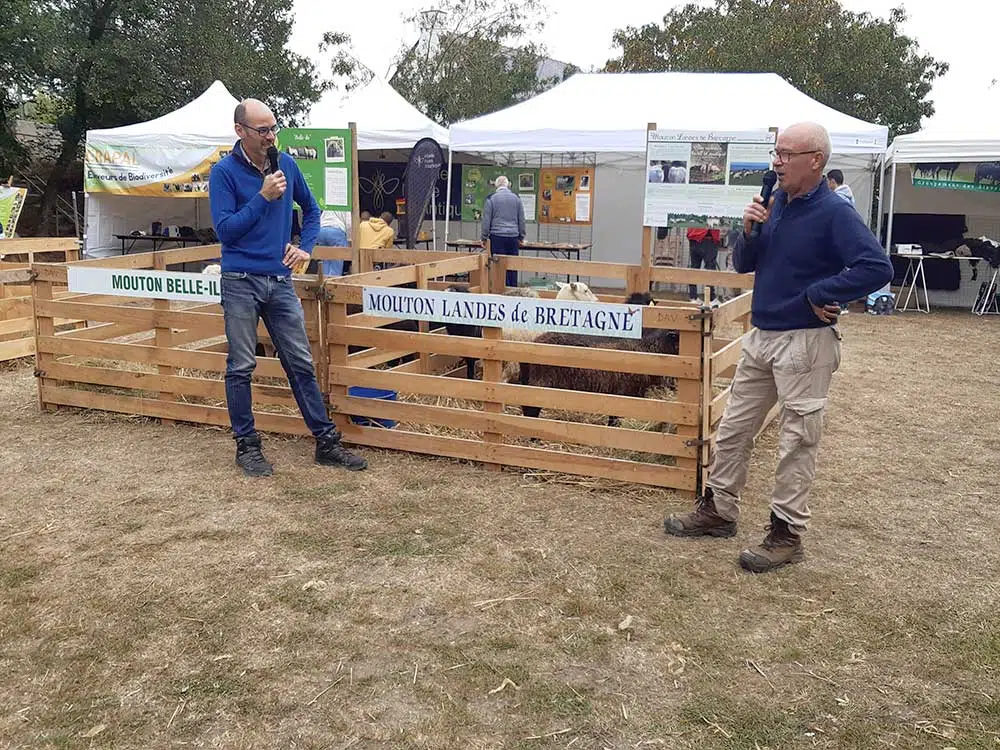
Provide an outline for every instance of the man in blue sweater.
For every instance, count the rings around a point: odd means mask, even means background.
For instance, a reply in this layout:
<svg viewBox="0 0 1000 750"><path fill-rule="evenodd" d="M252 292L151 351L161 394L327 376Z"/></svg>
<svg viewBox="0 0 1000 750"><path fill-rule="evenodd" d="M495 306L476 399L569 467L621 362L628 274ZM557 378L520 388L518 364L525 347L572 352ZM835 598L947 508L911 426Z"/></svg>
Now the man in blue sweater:
<svg viewBox="0 0 1000 750"><path fill-rule="evenodd" d="M801 538L809 520L808 495L814 477L829 385L840 363L841 333L837 326L840 300L863 298L891 280L894 270L878 242L851 205L832 192L821 174L831 154L830 136L820 124L799 123L780 132L772 155L780 186L766 208L758 195L744 211L744 230L734 247L733 262L737 273L755 272L752 308L753 330L747 335L718 434L710 476L693 512L667 517L664 527L668 535L730 537L736 533L740 495L746 483L754 437L771 407L779 401L783 404L778 464L767 536L760 545L743 551L738 559L743 568L759 574L804 559ZM756 241L749 237L754 221L763 225Z"/></svg>
<svg viewBox="0 0 1000 750"><path fill-rule="evenodd" d="M487 198L484 204L481 233L482 245L486 248L488 239L491 253L515 256L519 255L519 247L525 235L525 211L521 199L510 190L508 177L499 175L495 180L496 191ZM506 271L505 283L506 287L518 287L518 275L516 271Z"/></svg>
<svg viewBox="0 0 1000 750"><path fill-rule="evenodd" d="M237 445L236 462L249 477L270 476L274 469L263 455L252 411L251 377L256 365L257 322L262 319L271 337L303 418L316 440L315 462L358 470L368 467L365 460L342 447L339 433L330 420L316 378L301 305L291 281L291 267L309 258L319 230L321 212L293 158L279 153L278 170L271 172L267 152L274 143L278 128L274 115L264 103L250 98L240 103L234 112L235 130L239 138L231 153L212 168L210 176L210 207L215 230L222 245L221 297L228 348L225 388L231 425ZM302 209L301 248L290 244L293 199Z"/></svg>

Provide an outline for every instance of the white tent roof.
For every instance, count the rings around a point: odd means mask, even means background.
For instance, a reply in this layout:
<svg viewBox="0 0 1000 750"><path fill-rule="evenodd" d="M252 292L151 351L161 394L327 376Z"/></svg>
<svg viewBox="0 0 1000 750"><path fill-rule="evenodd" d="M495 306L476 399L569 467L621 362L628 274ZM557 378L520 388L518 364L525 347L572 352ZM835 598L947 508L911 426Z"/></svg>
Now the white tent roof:
<svg viewBox="0 0 1000 750"><path fill-rule="evenodd" d="M894 161L902 164L938 161L976 162L1000 160L1000 139L995 124L1000 115L1000 91L992 88L976 97L974 111L972 107L955 108L935 113L925 128L916 133L897 136L889 150L885 164L890 165Z"/></svg>
<svg viewBox="0 0 1000 750"><path fill-rule="evenodd" d="M222 82L216 80L207 90L194 100L174 111L155 119L116 128L91 130L87 134L87 144L95 146L139 146L146 145L164 148L212 145L232 145L236 139L233 123L233 112L238 103Z"/></svg>
<svg viewBox="0 0 1000 750"><path fill-rule="evenodd" d="M898 136L894 140L889 152L886 163L890 165L894 162L903 164L938 161L965 162L1000 161L1000 136L992 125L996 120L977 118L977 122L955 127L947 127L937 126L911 134Z"/></svg>
<svg viewBox="0 0 1000 750"><path fill-rule="evenodd" d="M667 73L577 74L549 90L526 101L494 113L450 126L451 149L478 152L502 152L506 151L644 153L646 149L646 124L653 121L662 129L724 130L737 131L774 127L781 128L798 121L817 121L830 131L835 154L884 153L889 129L845 115L812 99L774 73Z"/></svg>
<svg viewBox="0 0 1000 750"><path fill-rule="evenodd" d="M312 109L306 120L306 127L316 128L331 127L342 127L351 121L357 124L358 150L383 149L410 149L420 138L431 137L444 147L448 144L448 131L423 114L398 93L383 79L376 77L365 86L352 92L346 98L332 90L326 91Z"/></svg>

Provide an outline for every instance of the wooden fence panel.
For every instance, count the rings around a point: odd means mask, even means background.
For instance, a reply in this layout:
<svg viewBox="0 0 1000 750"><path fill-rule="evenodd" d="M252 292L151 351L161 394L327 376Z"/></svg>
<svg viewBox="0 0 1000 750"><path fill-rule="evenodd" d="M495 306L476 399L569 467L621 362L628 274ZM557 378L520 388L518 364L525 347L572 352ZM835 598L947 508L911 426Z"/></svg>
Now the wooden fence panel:
<svg viewBox="0 0 1000 750"><path fill-rule="evenodd" d="M348 442L463 459L490 465L554 471L695 491L704 480L716 427L730 394L725 387L740 356L742 341L722 328L748 320L752 294L748 292L713 310L674 302L643 309L643 327L678 330L681 351L675 355L502 340L499 328L487 328L480 338L452 336L436 322L414 332L385 329L395 320L348 311L348 306L362 304L362 287L412 285L430 289L446 289L446 278L467 274L473 291L484 293L503 291L505 269L623 279L640 291L653 280L752 288L753 275L539 258L392 249L362 252L365 263L396 263L397 267L331 279L295 277L323 391L328 395L333 418ZM220 307L54 292L66 282L65 264L36 264L32 308L40 371L39 398L43 406L61 404L227 427L223 374L225 369L224 325ZM636 398L501 382L504 361L662 376L676 381L676 397ZM307 435L278 360L260 358L253 385L255 417L261 429ZM218 245L77 262L96 267L158 268L217 257ZM347 395L350 385L396 391L398 401L369 399ZM394 430L356 424L357 417L397 420ZM465 357L482 361L482 379L465 379ZM1 299L0 311L25 313L25 302ZM593 423L596 415L628 420L617 428ZM81 319L92 322L85 330L60 330L60 324ZM321 255L347 259L349 248L324 248ZM543 416L526 417L518 407L545 409ZM415 353L417 359L386 368L393 361ZM350 354L348 346L366 347Z"/></svg>

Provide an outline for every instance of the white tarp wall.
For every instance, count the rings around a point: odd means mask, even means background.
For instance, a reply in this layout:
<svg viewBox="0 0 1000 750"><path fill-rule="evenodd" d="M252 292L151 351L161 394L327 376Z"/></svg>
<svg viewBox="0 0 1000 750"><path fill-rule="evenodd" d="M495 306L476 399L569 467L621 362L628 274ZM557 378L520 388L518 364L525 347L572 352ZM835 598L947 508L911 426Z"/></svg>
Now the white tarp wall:
<svg viewBox="0 0 1000 750"><path fill-rule="evenodd" d="M650 73L612 74L577 74L544 93L499 112L451 126L451 145L454 150L482 153L539 152L557 153L596 152L591 258L596 261L634 263L640 258L645 177L646 124L652 122L662 129L745 130L786 126L802 120L822 123L830 132L835 154L827 168L842 168L866 222L870 216L879 157L885 152L888 128L853 118L812 99L775 74ZM479 227L469 222L450 222L449 237L476 237ZM560 228L558 241L577 242L582 241L583 227ZM620 281L592 279L597 286L622 286ZM538 239L547 240L548 225L540 225ZM711 102L720 106L695 107L693 102ZM757 106L744 106L750 91ZM582 237L574 239L565 233L576 230ZM535 229L529 225L528 238L535 239Z"/></svg>

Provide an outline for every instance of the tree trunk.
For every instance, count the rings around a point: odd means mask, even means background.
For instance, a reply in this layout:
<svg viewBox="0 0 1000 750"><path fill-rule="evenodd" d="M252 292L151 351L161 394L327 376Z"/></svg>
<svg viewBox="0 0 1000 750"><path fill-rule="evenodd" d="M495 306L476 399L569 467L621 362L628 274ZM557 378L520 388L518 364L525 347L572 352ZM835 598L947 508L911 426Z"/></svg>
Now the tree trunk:
<svg viewBox="0 0 1000 750"><path fill-rule="evenodd" d="M64 134L63 145L45 184L36 225L33 232L37 236L48 236L55 213L60 186L63 182L67 169L76 157L81 139L82 133L75 122L69 135Z"/></svg>

